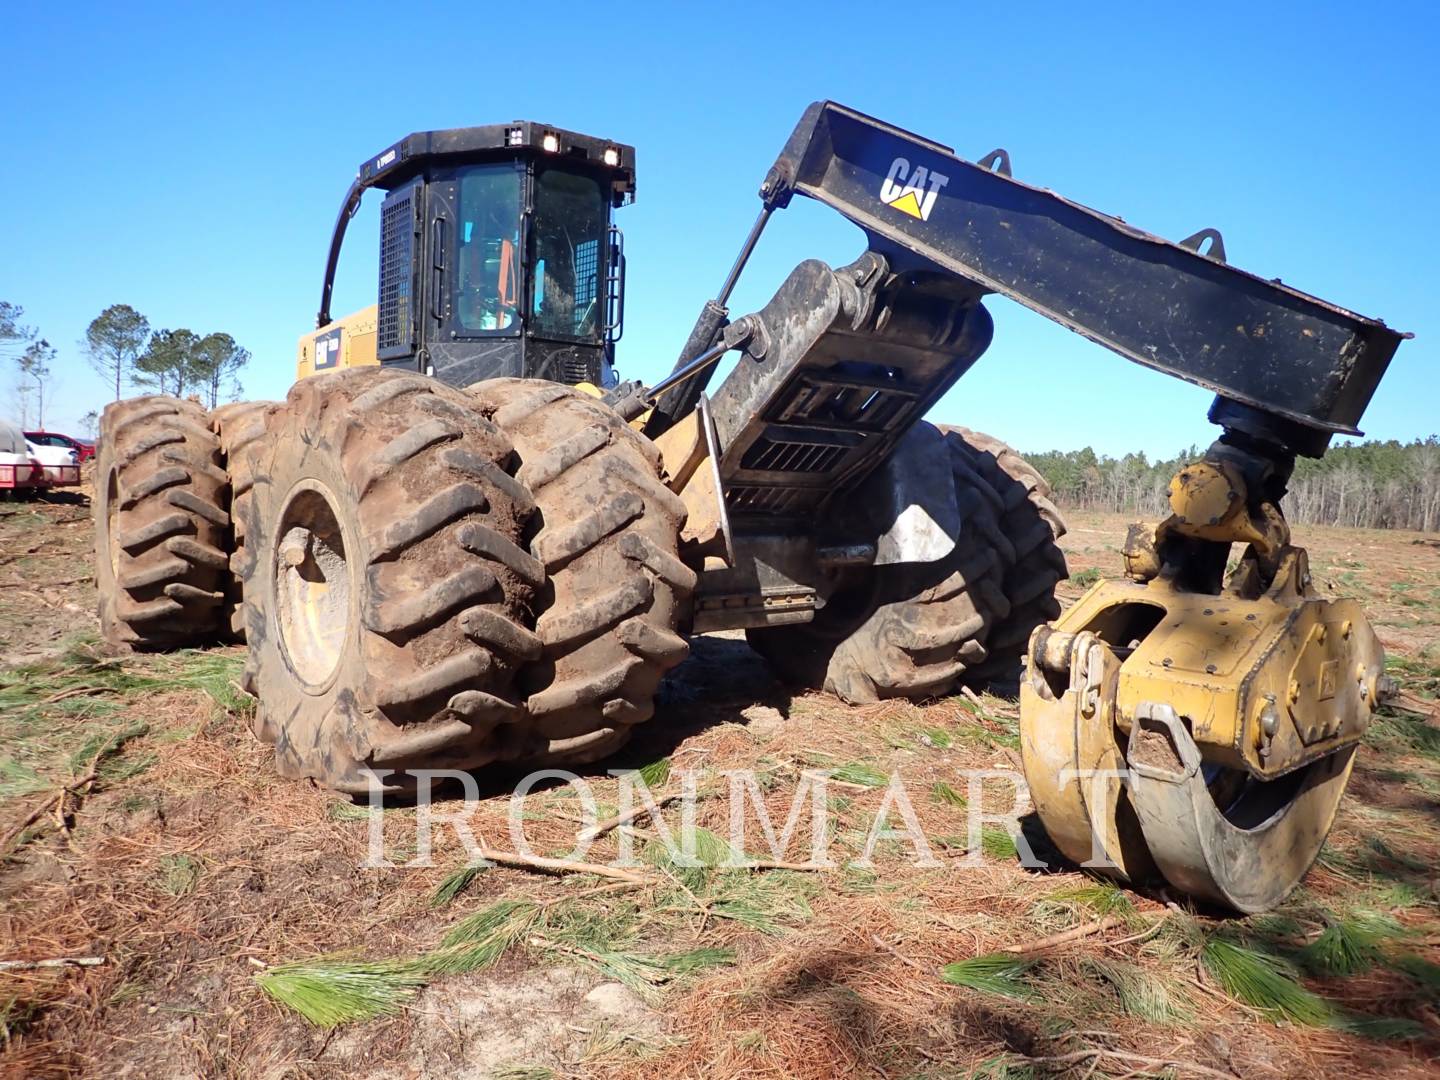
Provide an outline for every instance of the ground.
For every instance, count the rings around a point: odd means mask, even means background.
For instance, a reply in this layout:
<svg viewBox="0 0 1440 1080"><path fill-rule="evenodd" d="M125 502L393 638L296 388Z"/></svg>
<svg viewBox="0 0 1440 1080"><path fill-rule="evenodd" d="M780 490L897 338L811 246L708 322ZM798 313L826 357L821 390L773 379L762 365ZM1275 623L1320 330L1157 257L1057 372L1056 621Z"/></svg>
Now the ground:
<svg viewBox="0 0 1440 1080"><path fill-rule="evenodd" d="M1433 1076L1440 1045L1440 716L1424 715L1440 692L1440 543L1415 534L1304 528L1320 588L1363 597L1408 696L1374 725L1323 859L1278 914L1246 920L1193 909L1164 892L1117 891L1063 864L1023 820L1049 870L1021 867L1011 833L991 822L971 850L962 769L1017 767L1015 705L992 695L852 708L822 694L789 695L735 636L704 637L666 686L658 717L621 759L584 770L601 818L617 813L620 789L605 767L641 767L655 793L678 792L686 769L697 775L700 868L675 864L644 817L597 840L586 859L605 864L622 842L638 851L637 881L500 866L470 873L455 830L436 825L433 865L415 866L417 811L401 807L383 814L272 774L269 750L250 736L237 647L159 657L109 656L94 642L87 509L77 504L0 503L0 648L12 666L0 681L0 959L99 958L87 966L0 970L0 1071L13 1076L510 1077L1146 1076ZM817 771L832 773L828 849L837 869L719 868L730 831L726 771L747 769L779 832L798 786ZM1122 518L1071 513L1069 602L1096 576L1118 574ZM880 839L870 868L856 867L891 772L898 773L940 867L918 868L908 839ZM537 854L567 853L583 818L574 787L541 785L520 819ZM488 777L471 824L480 844L513 853L506 820L513 777ZM804 811L782 860L807 864L811 821ZM748 814L745 851L769 859L753 812ZM1007 804L1010 785L999 779L980 791L989 807ZM373 828L385 866L366 867ZM1072 940L1032 947L1070 928ZM677 806L659 820L678 829Z"/></svg>

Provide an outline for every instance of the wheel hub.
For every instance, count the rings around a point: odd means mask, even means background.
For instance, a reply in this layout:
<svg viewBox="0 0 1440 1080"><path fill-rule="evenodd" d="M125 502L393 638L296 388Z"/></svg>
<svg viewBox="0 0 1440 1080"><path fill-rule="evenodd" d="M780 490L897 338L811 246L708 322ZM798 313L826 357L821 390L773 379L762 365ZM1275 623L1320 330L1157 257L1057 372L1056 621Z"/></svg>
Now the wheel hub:
<svg viewBox="0 0 1440 1080"><path fill-rule="evenodd" d="M353 586L344 537L333 504L333 496L319 483L308 480L297 486L284 508L275 534L273 603L282 651L294 675L312 693L323 692L333 680L348 636Z"/></svg>

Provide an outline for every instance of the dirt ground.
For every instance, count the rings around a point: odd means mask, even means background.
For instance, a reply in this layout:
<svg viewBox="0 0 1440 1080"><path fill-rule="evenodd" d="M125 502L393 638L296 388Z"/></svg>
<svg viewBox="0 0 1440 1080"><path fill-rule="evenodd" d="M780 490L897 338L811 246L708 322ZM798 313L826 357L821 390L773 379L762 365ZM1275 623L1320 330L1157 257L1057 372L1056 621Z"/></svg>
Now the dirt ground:
<svg viewBox="0 0 1440 1080"><path fill-rule="evenodd" d="M619 759L585 771L602 817L618 812L618 784L604 769L643 766L655 792L676 792L684 769L699 775L698 822L707 837L730 835L725 770L751 769L778 832L798 787L814 770L830 771L830 870L683 868L665 860L654 823L622 827L599 839L585 858L605 864L623 842L640 851L640 883L498 866L468 874L455 830L436 827L434 865L415 867L417 812L397 807L383 814L273 775L268 750L250 736L236 647L166 656L108 657L95 645L87 509L79 504L0 504L0 698L0 960L97 958L84 966L0 970L0 1073L6 1076L235 1077L830 1077L1435 1076L1440 1033L1440 715L1388 710L1373 726L1326 853L1281 912L1247 920L1194 911L1162 892L1115 891L1065 865L1028 829L1054 866L1041 873L1020 866L1011 834L990 824L971 853L962 769L1019 767L1014 703L991 696L852 708L822 694L789 695L740 639L706 636L666 686L657 718ZM1440 698L1440 546L1432 536L1330 529L1302 530L1321 589L1363 597L1414 709ZM264 991L298 983L292 963L332 957L309 972L346 972L383 999L372 1019L323 1027ZM1099 575L1118 576L1123 518L1070 513L1068 602ZM881 839L870 868L855 867L892 771L898 772L940 867L918 867L909 841ZM527 801L522 821L536 853L569 852L582 819L573 788L551 784ZM506 820L513 777L488 777L470 827L485 846L513 851ZM1023 956L941 970L1078 927L1083 934ZM802 817L783 861L808 859L809 819ZM757 824L747 818L746 851L765 851ZM1236 949L1259 963L1242 971L1221 962ZM373 833L389 866L365 866ZM1004 805L1005 783L978 793Z"/></svg>

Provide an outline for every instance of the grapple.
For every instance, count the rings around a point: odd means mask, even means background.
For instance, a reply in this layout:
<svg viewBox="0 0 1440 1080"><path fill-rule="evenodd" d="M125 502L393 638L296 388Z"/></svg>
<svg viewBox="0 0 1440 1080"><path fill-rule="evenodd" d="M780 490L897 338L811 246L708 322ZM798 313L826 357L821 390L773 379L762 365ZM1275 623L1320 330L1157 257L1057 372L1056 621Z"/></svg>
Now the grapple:
<svg viewBox="0 0 1440 1080"><path fill-rule="evenodd" d="M1048 833L1067 858L1127 882L1159 875L1187 894L1250 913L1278 904L1309 869L1329 832L1361 738L1375 707L1393 690L1380 644L1357 603L1317 596L1304 550L1288 544L1288 529L1272 501L1250 498L1233 447L1221 443L1208 460L1184 469L1171 484L1172 516L1157 526L1132 526L1124 552L1128 580L1097 584L1056 622L1034 632L1021 691L1022 757L1033 800ZM1233 542L1246 542L1245 556L1223 582L1218 580Z"/></svg>

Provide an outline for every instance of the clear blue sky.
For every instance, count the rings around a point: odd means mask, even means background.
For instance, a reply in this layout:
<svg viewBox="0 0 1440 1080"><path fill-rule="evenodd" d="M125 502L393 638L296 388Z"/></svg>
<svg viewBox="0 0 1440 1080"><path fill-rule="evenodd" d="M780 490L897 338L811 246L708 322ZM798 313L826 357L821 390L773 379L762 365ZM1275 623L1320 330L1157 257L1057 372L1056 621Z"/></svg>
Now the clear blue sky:
<svg viewBox="0 0 1440 1080"><path fill-rule="evenodd" d="M1371 437L1407 439L1440 431L1440 311L1435 270L1440 244L1440 8L1430 3L988 4L770 3L759 4L423 3L274 4L23 3L1 14L0 298L15 302L61 352L50 427L65 430L107 397L76 345L90 320L110 303L131 303L157 326L229 331L254 353L245 396L281 397L293 378L295 338L311 326L331 223L357 163L409 131L531 118L637 145L639 201L621 213L629 259L628 325L619 360L623 376L654 380L669 368L702 302L716 290L759 206L754 191L807 102L828 96L951 145L971 159L1003 145L1019 176L1174 239L1211 225L1224 231L1230 261L1417 334L1399 352L1362 425ZM934 410L933 418L988 430L1022 447L1166 453L1211 439L1205 392L1132 365L998 298L996 340L985 357ZM799 200L772 225L732 305L735 314L761 306L794 263L813 256L844 264L862 249L860 233L825 209ZM336 297L337 313L374 302L376 196L351 228ZM9 372L0 375L4 412L11 406Z"/></svg>

